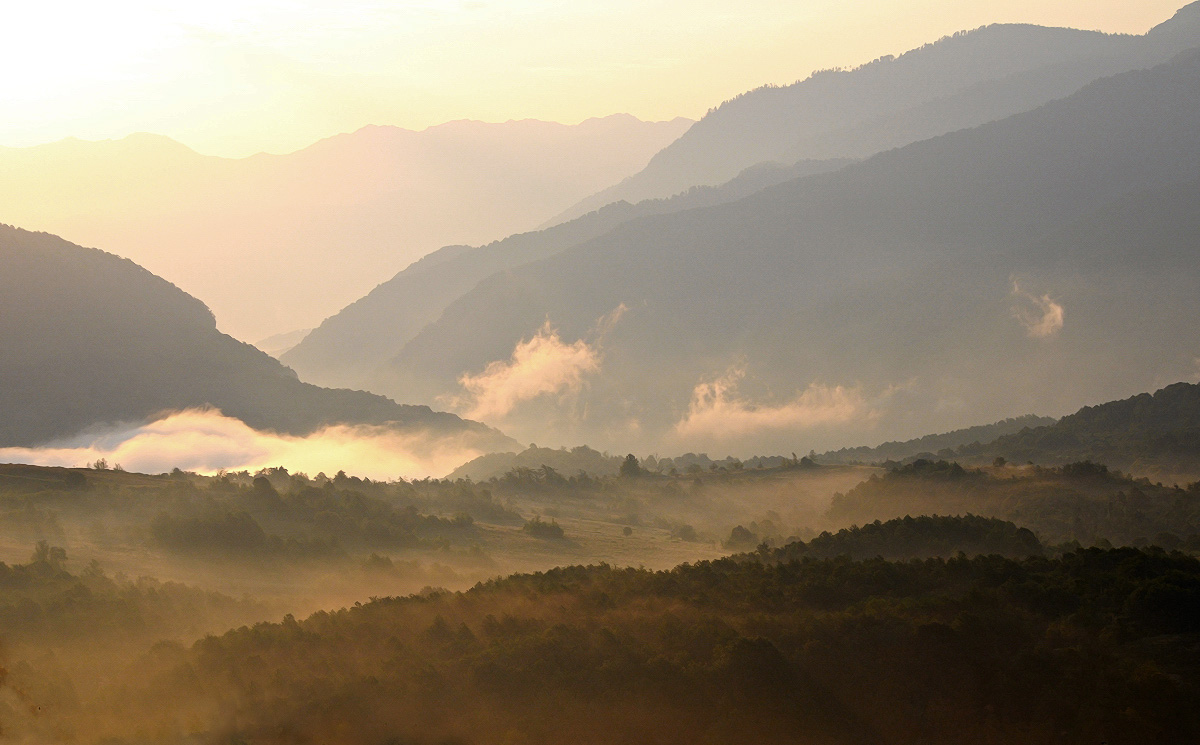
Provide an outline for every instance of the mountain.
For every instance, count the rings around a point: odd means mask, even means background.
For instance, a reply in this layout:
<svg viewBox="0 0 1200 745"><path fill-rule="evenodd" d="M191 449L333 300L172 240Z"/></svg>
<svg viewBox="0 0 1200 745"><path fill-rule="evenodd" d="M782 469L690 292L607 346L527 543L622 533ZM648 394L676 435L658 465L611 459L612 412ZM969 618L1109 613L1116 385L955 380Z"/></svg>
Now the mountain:
<svg viewBox="0 0 1200 745"><path fill-rule="evenodd" d="M904 460L922 455L938 454L946 450L962 450L980 443L987 443L1001 437L1033 428L1044 427L1055 424L1054 418L1025 415L986 425L980 425L944 433L929 435L901 442L887 442L875 447L861 446L822 453L817 459L820 463L867 463Z"/></svg>
<svg viewBox="0 0 1200 745"><path fill-rule="evenodd" d="M838 170L851 160L804 161L788 166L766 164L751 168L719 187L697 187L669 199L643 201L634 206L622 201L549 229L516 235L479 247L449 246L429 254L328 319L280 358L308 381L324 385L359 387L370 382L375 369L397 355L405 344L436 319L453 302L485 278L561 252L595 238L636 217L670 213L735 201L770 186L803 176Z"/></svg>
<svg viewBox="0 0 1200 745"><path fill-rule="evenodd" d="M1029 110L1072 93L1091 81L1121 72L1158 65L1200 42L1200 4L1194 3L1143 36L1107 35L1093 32L1025 25L994 25L953 35L896 57L887 56L852 70L826 70L786 87L767 86L745 93L715 108L656 156L639 173L578 203L550 222L561 222L620 199L631 202L674 194L695 185L721 183L752 164L771 161L787 164L801 159L858 158Z"/></svg>
<svg viewBox="0 0 1200 745"><path fill-rule="evenodd" d="M99 250L80 247L52 235L0 225L0 349L0 446L33 446L76 434L95 425L140 422L162 412L211 405L257 429L302 435L329 424L387 424L398 430L461 438L483 449L510 449L516 444L493 429L421 406L403 406L383 397L359 391L324 389L298 381L292 372L264 353L217 331L212 314L201 302L130 261Z"/></svg>
<svg viewBox="0 0 1200 745"><path fill-rule="evenodd" d="M955 455L978 460L999 457L1018 463L1031 461L1041 465L1056 465L1087 460L1141 475L1172 474L1181 482L1200 479L1200 384L1176 383L1152 393L1143 393L1126 399L1083 408L1051 425L1023 429L982 445L978 443L958 449Z"/></svg>
<svg viewBox="0 0 1200 745"><path fill-rule="evenodd" d="M32 148L0 149L0 221L56 233L83 245L102 246L131 259L210 304L222 329L248 341L312 326L420 256L448 243L479 243L536 226L575 201L634 172L691 124L688 120L648 123L623 114L570 126L530 120L493 124L470 121L451 122L418 132L378 125L323 140L296 153L231 159L203 156L165 137L141 134L114 141L87 142L74 139Z"/></svg>
<svg viewBox="0 0 1200 745"><path fill-rule="evenodd" d="M313 329L300 329L273 335L255 342L253 345L277 359L301 342Z"/></svg>
<svg viewBox="0 0 1200 745"><path fill-rule="evenodd" d="M793 180L728 204L636 219L562 253L490 277L457 300L407 344L372 388L458 405L524 439L590 443L600 448L681 450L735 440L746 452L799 452L954 428L1023 411L1061 413L1195 374L1200 334L1192 321L1200 309L1194 237L1200 168L1200 53L1190 52L1163 66L1104 79L1036 110L883 153L832 173Z"/></svg>

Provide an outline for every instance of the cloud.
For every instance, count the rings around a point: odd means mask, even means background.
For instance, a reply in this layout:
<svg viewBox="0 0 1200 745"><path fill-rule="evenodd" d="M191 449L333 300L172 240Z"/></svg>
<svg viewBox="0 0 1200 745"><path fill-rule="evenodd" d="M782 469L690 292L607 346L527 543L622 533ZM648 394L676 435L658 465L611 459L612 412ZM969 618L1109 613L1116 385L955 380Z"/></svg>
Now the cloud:
<svg viewBox="0 0 1200 745"><path fill-rule="evenodd" d="M467 395L449 399L449 403L463 412L468 418L486 421L500 419L508 415L521 403L550 395L565 396L582 390L586 377L600 371L602 354L601 347L603 341L628 309L622 303L610 313L600 318L590 334L596 340L590 343L582 338L569 345L563 341L548 320L532 338L518 342L509 361L493 361L478 375L464 373L458 381Z"/></svg>
<svg viewBox="0 0 1200 745"><path fill-rule="evenodd" d="M236 418L228 417L215 410L185 410L144 425L113 428L103 432L94 432L40 448L0 448L0 461L56 466L79 467L101 458L135 472L160 473L176 468L210 474L222 470L253 470L280 465L294 471L335 473L339 470L374 479L440 477L484 452L471 444L472 435L444 436L398 431L389 427L340 425L328 427L302 438L255 430Z"/></svg>
<svg viewBox="0 0 1200 745"><path fill-rule="evenodd" d="M743 369L736 369L711 382L701 382L694 389L688 412L675 426L676 434L686 438L701 437L728 439L767 430L802 430L827 425L874 418L876 414L870 407L859 389L813 383L785 404L774 406L753 404L738 395L738 384L745 374Z"/></svg>
<svg viewBox="0 0 1200 745"><path fill-rule="evenodd" d="M1033 338L1047 338L1057 333L1064 326L1064 307L1055 301L1046 293L1039 297L1022 290L1015 279L1013 283L1012 295L1016 299L1013 310L1014 315L1026 330L1027 334Z"/></svg>

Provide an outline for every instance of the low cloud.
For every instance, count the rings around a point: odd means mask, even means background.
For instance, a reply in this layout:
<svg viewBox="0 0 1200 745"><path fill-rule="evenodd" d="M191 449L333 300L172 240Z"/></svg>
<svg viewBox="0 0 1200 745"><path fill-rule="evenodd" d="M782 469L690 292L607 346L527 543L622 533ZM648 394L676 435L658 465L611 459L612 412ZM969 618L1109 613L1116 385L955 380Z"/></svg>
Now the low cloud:
<svg viewBox="0 0 1200 745"><path fill-rule="evenodd" d="M620 320L627 308L623 304L598 320L590 335L595 341L580 339L570 344L565 343L548 320L532 338L517 343L509 360L492 362L478 375L464 373L458 380L466 395L450 399L449 403L469 418L483 421L503 419L522 403L546 396L565 396L580 392L589 376L600 371L602 355L601 346L604 338Z"/></svg>
<svg viewBox="0 0 1200 745"><path fill-rule="evenodd" d="M1047 294L1036 296L1021 289L1018 282L1013 280L1012 293L1015 300L1013 313L1031 338L1048 338L1057 333L1064 326L1064 308Z"/></svg>
<svg viewBox="0 0 1200 745"><path fill-rule="evenodd" d="M467 461L484 453L471 445L472 435L440 436L398 431L384 426L333 425L303 437L256 431L241 421L214 410L189 410L168 415L152 423L87 434L43 448L0 448L0 461L78 468L100 459L134 472L161 473L175 468L209 474L222 470L251 470L281 465L293 471L335 473L339 470L374 479L441 477Z"/></svg>
<svg viewBox="0 0 1200 745"><path fill-rule="evenodd" d="M675 426L676 435L686 438L703 438L729 439L769 430L804 430L827 425L872 419L876 416L859 389L813 383L786 403L774 406L753 404L738 394L738 383L744 376L744 370L736 369L711 382L702 382L695 387L687 414Z"/></svg>

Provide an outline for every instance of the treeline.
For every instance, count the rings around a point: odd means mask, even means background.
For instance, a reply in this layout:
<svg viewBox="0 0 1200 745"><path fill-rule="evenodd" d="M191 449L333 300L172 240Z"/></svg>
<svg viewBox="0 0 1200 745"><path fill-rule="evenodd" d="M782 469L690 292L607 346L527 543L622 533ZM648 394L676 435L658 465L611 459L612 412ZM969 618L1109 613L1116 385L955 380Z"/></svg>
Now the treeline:
<svg viewBox="0 0 1200 745"><path fill-rule="evenodd" d="M1085 461L1054 468L998 466L987 468L965 468L956 462L920 460L868 479L844 494L835 494L827 515L830 521L859 524L906 515L971 513L1010 521L1035 532L1044 543L1057 544L1158 546L1200 552L1200 482L1186 487L1165 487L1113 472L1105 466Z"/></svg>
<svg viewBox="0 0 1200 745"><path fill-rule="evenodd" d="M1086 549L1051 558L964 557L903 562L840 559L759 560L753 555L683 566L663 572L597 566L560 569L487 582L468 592L379 600L337 612L236 630L140 663L120 698L115 743L147 731L226 742L583 743L782 742L859 743L891 742L1178 743L1200 738L1200 664L1190 651L1200 640L1200 561L1174 552Z"/></svg>
<svg viewBox="0 0 1200 745"><path fill-rule="evenodd" d="M998 457L1021 463L1029 461L1043 465L1059 465L1073 461L1089 460L1124 470L1145 474L1189 475L1193 478L1200 477L1200 384L1176 383L1151 394L1145 393L1127 399L1084 408L1052 425L1025 429L983 444L976 444L958 449L952 457L963 459L988 460Z"/></svg>
<svg viewBox="0 0 1200 745"><path fill-rule="evenodd" d="M9 648L27 644L69 645L78 641L92 644L105 640L155 639L202 634L266 613L263 606L247 599L238 599L173 582L164 582L144 577L135 580L110 576L94 560L77 573L67 571L67 551L40 541L28 562L21 564L0 563L0 637Z"/></svg>
<svg viewBox="0 0 1200 745"><path fill-rule="evenodd" d="M971 515L960 517L940 517L935 515L894 519L886 522L876 521L860 527L856 526L833 533L826 531L807 542L798 540L776 549L761 550L757 556L774 561L788 561L805 557L820 558L848 557L857 560L879 557L892 560L904 560L954 556L961 553L969 556L992 555L1021 558L1043 554L1044 548L1032 531L1002 520ZM736 527L731 538L739 535Z"/></svg>

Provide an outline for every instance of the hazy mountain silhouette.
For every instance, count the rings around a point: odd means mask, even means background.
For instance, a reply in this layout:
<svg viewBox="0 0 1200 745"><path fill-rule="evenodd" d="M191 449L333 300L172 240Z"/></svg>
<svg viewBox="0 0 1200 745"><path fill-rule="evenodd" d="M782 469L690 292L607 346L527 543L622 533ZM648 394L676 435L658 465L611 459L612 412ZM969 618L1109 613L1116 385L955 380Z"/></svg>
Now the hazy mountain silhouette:
<svg viewBox="0 0 1200 745"><path fill-rule="evenodd" d="M1140 474L1147 472L1185 474L1193 478L1200 473L1200 384L1177 383L1151 393L1142 393L1127 399L1086 407L1050 425L1024 429L998 438L991 442L961 448L958 454L966 459L984 460L1000 457L1016 463L1034 462L1040 465L1054 465L1089 460Z"/></svg>
<svg viewBox="0 0 1200 745"><path fill-rule="evenodd" d="M669 199L647 200L636 205L620 202L546 230L514 235L481 247L449 246L429 254L321 324L294 347L280 357L310 383L361 388L379 366L392 358L426 325L436 320L449 304L487 277L555 254L599 236L636 217L676 212L735 201L767 187L803 176L836 170L852 161L830 160L826 161L802 161L790 166L767 164L751 168L720 187L697 187Z"/></svg>
<svg viewBox="0 0 1200 745"><path fill-rule="evenodd" d="M789 163L800 159L857 158L1029 110L1073 92L1089 82L1124 71L1157 65L1200 42L1200 4L1192 4L1144 36L1112 35L1069 29L1000 24L963 32L896 57L884 57L855 69L822 71L790 86L758 88L719 105L651 160L647 167L619 184L588 197L547 224L560 222L620 199L631 202L674 194L693 185L721 183L752 164L770 161Z"/></svg>
<svg viewBox="0 0 1200 745"><path fill-rule="evenodd" d="M418 132L378 125L326 139L296 153L229 159L203 156L165 137L137 134L118 141L86 142L74 139L32 148L0 148L0 221L52 232L84 245L100 246L133 260L210 304L222 329L248 341L314 325L419 257L450 242L480 243L534 227L578 199L632 173L691 124L687 119L647 124L624 114L571 126L530 120L493 124L459 120Z"/></svg>
<svg viewBox="0 0 1200 745"><path fill-rule="evenodd" d="M303 435L329 423L394 423L398 429L471 437L484 447L511 449L516 443L490 428L421 406L403 406L380 396L358 391L325 389L299 382L293 372L259 350L217 331L212 314L203 303L126 259L99 250L80 247L53 236L0 225L0 349L0 446L31 446L74 434L99 423L136 422L163 411L212 405L256 428Z"/></svg>
<svg viewBox="0 0 1200 745"><path fill-rule="evenodd" d="M816 459L821 463L876 463L890 461L902 461L916 456L927 455L940 456L943 452L991 442L1001 437L1034 428L1050 426L1056 423L1055 418L1025 415L985 425L979 425L950 432L928 435L901 442L888 442L875 446L861 446L845 448L820 454Z"/></svg>
<svg viewBox="0 0 1200 745"><path fill-rule="evenodd" d="M579 405L563 408L557 388L505 420L505 429L521 439L536 427L553 430L563 441L585 441L600 447L721 438L740 425L739 445L760 452L829 447L952 428L1029 411L1061 413L1198 374L1200 331L1192 321L1200 310L1194 233L1200 168L1200 52L1190 52L1163 66L1098 81L1066 99L990 124L910 145L828 174L793 180L730 204L633 220L590 242L481 282L408 343L376 390L403 390L425 402L462 394L461 375L480 376L491 362L505 361L549 320L566 344L592 344L604 371L571 389ZM602 338L595 333L598 320L622 306L627 312ZM692 389L734 370L745 374L724 379L697 399ZM726 432L704 430L705 423L727 422Z"/></svg>

